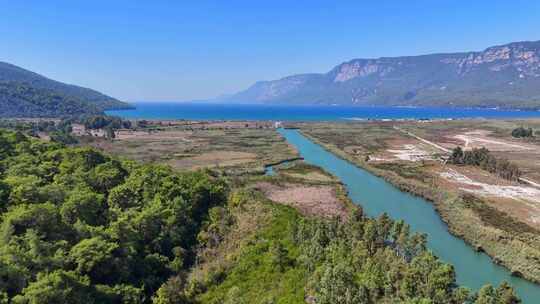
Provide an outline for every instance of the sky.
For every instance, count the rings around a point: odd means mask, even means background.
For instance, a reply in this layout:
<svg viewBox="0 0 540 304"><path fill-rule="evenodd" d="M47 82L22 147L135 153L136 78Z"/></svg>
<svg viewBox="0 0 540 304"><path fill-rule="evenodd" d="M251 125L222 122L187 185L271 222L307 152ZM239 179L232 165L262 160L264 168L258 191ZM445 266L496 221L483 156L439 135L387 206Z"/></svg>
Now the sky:
<svg viewBox="0 0 540 304"><path fill-rule="evenodd" d="M271 80L298 73L325 73L340 63L356 58L367 58L461 51L481 50L490 46L524 40L540 40L540 1L457 0L357 1L280 1L231 1L125 1L121 0L65 1L0 1L0 60L14 64L60 81L92 88L125 101L180 101L212 98L219 95L237 92L260 80Z"/></svg>

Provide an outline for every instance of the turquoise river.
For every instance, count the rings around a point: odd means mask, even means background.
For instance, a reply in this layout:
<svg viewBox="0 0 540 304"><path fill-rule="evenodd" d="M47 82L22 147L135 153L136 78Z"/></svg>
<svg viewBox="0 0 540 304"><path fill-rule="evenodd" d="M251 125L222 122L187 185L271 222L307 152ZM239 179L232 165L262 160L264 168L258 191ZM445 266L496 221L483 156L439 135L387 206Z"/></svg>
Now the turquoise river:
<svg viewBox="0 0 540 304"><path fill-rule="evenodd" d="M306 162L320 167L333 174L339 178L347 188L349 196L355 204L359 204L369 216L377 216L385 212L395 219L402 219L408 223L414 231L422 232L428 234L428 247L443 260L454 265L456 271L458 283L474 289L479 289L482 285L490 283L494 285L506 281L513 285L524 303L540 303L540 286L523 279L512 276L508 270L493 263L487 255L476 251L462 240L451 235L431 204L423 199L401 191L382 179L344 160L329 152L319 145L314 143L302 135L298 130L286 129L278 130L299 152Z"/></svg>

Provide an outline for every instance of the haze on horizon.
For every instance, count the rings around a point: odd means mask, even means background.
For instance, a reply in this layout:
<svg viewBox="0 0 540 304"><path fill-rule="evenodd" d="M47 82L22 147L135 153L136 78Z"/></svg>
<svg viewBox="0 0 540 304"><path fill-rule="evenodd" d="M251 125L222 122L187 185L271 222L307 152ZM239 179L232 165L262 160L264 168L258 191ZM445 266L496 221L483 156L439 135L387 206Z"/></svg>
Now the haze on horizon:
<svg viewBox="0 0 540 304"><path fill-rule="evenodd" d="M292 74L312 72L326 72L339 63L355 58L365 58L479 50L494 45L526 40L538 40L540 1L436 1L422 1L363 3L359 1L345 1L337 5L329 1L255 3L251 1L199 1L195 3L169 3L165 1L155 1L151 3L136 3L132 1L99 1L85 3L74 1L27 1L23 2L3 1L0 27L3 43L0 53L0 61L8 62L39 73L56 80L89 87L127 101L153 100L160 101L204 99L245 89L256 81L275 79Z"/></svg>

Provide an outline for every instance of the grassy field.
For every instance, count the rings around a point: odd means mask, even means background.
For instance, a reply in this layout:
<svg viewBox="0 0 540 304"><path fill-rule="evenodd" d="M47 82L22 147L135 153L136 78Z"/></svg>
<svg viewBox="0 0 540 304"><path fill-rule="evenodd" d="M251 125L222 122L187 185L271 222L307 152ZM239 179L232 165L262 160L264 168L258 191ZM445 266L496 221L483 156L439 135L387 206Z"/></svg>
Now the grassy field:
<svg viewBox="0 0 540 304"><path fill-rule="evenodd" d="M540 282L540 201L539 189L529 185L504 180L477 168L446 165L440 159L457 144L469 148L486 146L499 157L505 157L519 165L526 178L535 182L540 182L540 143L537 138L529 139L516 139L511 137L511 131L518 126L531 127L540 131L540 120L505 121L481 120L458 121L321 123L297 124L303 133L336 154L384 178L401 189L419 195L433 202L452 233L461 237L479 250L485 251L498 263L506 266L517 275L521 275L536 282Z"/></svg>
<svg viewBox="0 0 540 304"><path fill-rule="evenodd" d="M221 122L214 123L187 125L153 125L141 130L120 130L116 132L116 138L112 141L99 138L90 138L82 144L88 144L115 155L141 161L167 164L177 169L188 170L203 168L219 168L230 173L255 172L263 173L265 164L273 163L288 159L297 157L297 152L287 144L285 140L273 129L266 126L254 125L246 127L245 123L238 123L226 125Z"/></svg>

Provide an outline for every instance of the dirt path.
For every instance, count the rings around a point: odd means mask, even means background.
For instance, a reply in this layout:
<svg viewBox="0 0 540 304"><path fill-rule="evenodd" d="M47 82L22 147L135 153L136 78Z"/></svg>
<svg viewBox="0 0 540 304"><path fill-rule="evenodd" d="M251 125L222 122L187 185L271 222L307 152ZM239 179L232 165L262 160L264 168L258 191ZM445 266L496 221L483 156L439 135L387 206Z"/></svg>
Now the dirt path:
<svg viewBox="0 0 540 304"><path fill-rule="evenodd" d="M520 178L520 181L522 181L531 185L532 186L537 187L535 188L540 188L540 184L537 183L530 180L524 178Z"/></svg>
<svg viewBox="0 0 540 304"><path fill-rule="evenodd" d="M434 147L447 153L451 153L451 150L441 146L433 142L429 141L414 134L408 131L402 129L396 126L393 127L393 128L407 135L417 139L418 140Z"/></svg>
<svg viewBox="0 0 540 304"><path fill-rule="evenodd" d="M465 143L464 147L467 148L471 143L476 142L491 144L496 145L505 146L509 148L514 148L520 150L529 150L533 149L533 148L521 145L506 142L493 140L484 138L471 136L467 134L460 134L453 136L453 137L462 141Z"/></svg>

